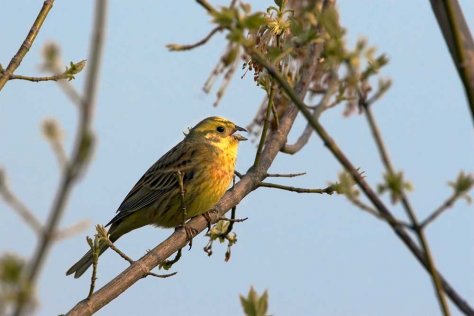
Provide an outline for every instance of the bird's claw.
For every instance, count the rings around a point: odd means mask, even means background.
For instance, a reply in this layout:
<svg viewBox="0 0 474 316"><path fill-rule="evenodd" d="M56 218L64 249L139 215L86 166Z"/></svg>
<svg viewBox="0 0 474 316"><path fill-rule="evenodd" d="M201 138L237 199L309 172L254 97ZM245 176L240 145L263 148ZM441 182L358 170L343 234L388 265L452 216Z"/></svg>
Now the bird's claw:
<svg viewBox="0 0 474 316"><path fill-rule="evenodd" d="M197 235L198 231L196 229L185 224L184 224L177 227L176 226L176 230L183 229L185 229L184 230L186 234L186 240L189 241L189 251L192 247L192 242L193 238Z"/></svg>
<svg viewBox="0 0 474 316"><path fill-rule="evenodd" d="M212 220L210 216L210 212L212 211L208 211L208 212L202 214L202 215L205 219L207 223L207 232L209 232L211 228Z"/></svg>

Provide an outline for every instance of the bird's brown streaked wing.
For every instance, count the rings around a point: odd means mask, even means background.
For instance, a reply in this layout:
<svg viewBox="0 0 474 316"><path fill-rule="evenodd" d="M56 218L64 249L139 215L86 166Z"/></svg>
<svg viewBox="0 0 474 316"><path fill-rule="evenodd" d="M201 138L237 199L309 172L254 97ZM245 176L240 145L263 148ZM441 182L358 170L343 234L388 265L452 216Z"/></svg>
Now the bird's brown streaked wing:
<svg viewBox="0 0 474 316"><path fill-rule="evenodd" d="M191 150L184 140L174 147L158 160L155 164L150 167L136 184L125 198L117 210L118 214L111 221L108 225L127 216L132 213L145 207L174 191L179 192L178 173L179 170L183 176L183 182L185 186L187 181L191 180L195 172L195 168L197 167L196 154L205 148L194 143Z"/></svg>

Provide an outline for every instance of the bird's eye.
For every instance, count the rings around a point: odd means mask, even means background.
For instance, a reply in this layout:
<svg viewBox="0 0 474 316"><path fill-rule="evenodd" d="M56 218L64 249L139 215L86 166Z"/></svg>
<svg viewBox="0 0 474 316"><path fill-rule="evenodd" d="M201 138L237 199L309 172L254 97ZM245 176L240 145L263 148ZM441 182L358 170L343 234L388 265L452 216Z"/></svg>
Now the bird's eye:
<svg viewBox="0 0 474 316"><path fill-rule="evenodd" d="M223 133L225 130L226 129L222 126L218 126L216 129L219 133Z"/></svg>

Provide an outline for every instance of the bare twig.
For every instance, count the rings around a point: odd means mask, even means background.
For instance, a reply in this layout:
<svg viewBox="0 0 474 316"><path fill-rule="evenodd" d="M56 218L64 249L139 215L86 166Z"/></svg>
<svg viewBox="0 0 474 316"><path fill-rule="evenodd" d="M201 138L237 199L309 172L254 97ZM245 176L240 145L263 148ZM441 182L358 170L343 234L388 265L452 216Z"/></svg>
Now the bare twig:
<svg viewBox="0 0 474 316"><path fill-rule="evenodd" d="M7 204L24 220L26 224L30 226L33 231L38 234L41 234L43 230L42 225L31 210L11 191L7 183L6 177L4 171L0 170L0 195Z"/></svg>
<svg viewBox="0 0 474 316"><path fill-rule="evenodd" d="M97 272L98 260L100 253L100 239L102 239L97 234L93 240L89 237L87 237L87 240L91 248L92 252L92 271L90 287L89 292L87 298L91 297L94 292L95 287L95 283L97 279Z"/></svg>
<svg viewBox="0 0 474 316"><path fill-rule="evenodd" d="M462 196L462 193L457 192L453 192L453 193L449 198L424 220L419 224L420 228L425 228L430 224L439 216L444 212L453 206L456 201Z"/></svg>
<svg viewBox="0 0 474 316"><path fill-rule="evenodd" d="M445 316L449 316L450 314L448 305L443 291L441 282L438 276L433 256L431 254L431 250L423 230L418 221L416 214L407 197L405 191L402 187L400 192L402 204L408 216L424 252L427 264L427 268L429 269L430 273L441 310ZM365 101L365 100L359 92L361 105L365 113L373 136L383 163L387 171L390 175L394 175L395 171L391 162L386 148L385 147L381 134L371 110L371 108Z"/></svg>
<svg viewBox="0 0 474 316"><path fill-rule="evenodd" d="M190 50L203 45L207 43L216 33L222 31L222 27L218 26L211 30L204 38L199 41L195 43L186 45L178 44L169 44L165 46L171 51L185 51Z"/></svg>
<svg viewBox="0 0 474 316"><path fill-rule="evenodd" d="M282 147L281 152L292 155L298 152L306 145L310 138L313 133L313 129L310 124L307 124L303 132L294 144L286 144ZM325 91L325 93L318 104L314 107L313 111L313 115L315 119L319 118L322 113L330 106L330 100L337 88L337 81L333 79L329 86Z"/></svg>
<svg viewBox="0 0 474 316"><path fill-rule="evenodd" d="M277 174L267 173L266 177L282 177L289 178L301 176L306 175L306 172L301 172L303 173L295 173L281 174Z"/></svg>
<svg viewBox="0 0 474 316"><path fill-rule="evenodd" d="M30 209L17 197L11 191L8 186L6 182L5 176L3 173L0 177L2 177L0 185L0 195L7 204L31 227L33 231L39 235L43 235L43 226ZM82 221L75 224L70 227L54 232L54 237L55 241L65 239L75 235L89 226L89 221Z"/></svg>
<svg viewBox="0 0 474 316"><path fill-rule="evenodd" d="M67 156L62 145L59 141L51 141L50 143L56 158L58 162L59 167L62 169L67 165Z"/></svg>
<svg viewBox="0 0 474 316"><path fill-rule="evenodd" d="M52 119L45 119L42 124L42 130L43 134L50 145L57 160L60 168L62 171L67 166L68 160L67 156L64 149L62 142L63 133L59 125L56 120Z"/></svg>
<svg viewBox="0 0 474 316"><path fill-rule="evenodd" d="M0 77L0 91L2 90L6 83L14 72L18 67L25 56L31 47L45 20L53 5L54 0L45 0L41 9L28 34L18 51L15 55L11 60L7 67L2 73Z"/></svg>
<svg viewBox="0 0 474 316"><path fill-rule="evenodd" d="M314 117L302 100L295 92L279 72L256 51L252 51L252 58L265 68L286 93L293 102L303 114L315 131L324 142L326 146L340 163L341 163L367 197L378 211L387 218L391 218L387 222L391 226L395 233L404 243L435 280L439 280L444 290L452 300L454 304L464 312L469 315L474 314L474 310L449 284L436 270L432 270L433 266L428 261L425 255L412 240L410 236L400 226L395 224L396 220L388 209L352 164L319 122Z"/></svg>
<svg viewBox="0 0 474 316"><path fill-rule="evenodd" d="M262 182L257 186L262 187L271 188L289 191L299 193L308 193L327 194L332 195L335 191L335 190L334 186L329 186L323 189L316 189L300 188L296 187L277 184L265 182Z"/></svg>
<svg viewBox="0 0 474 316"><path fill-rule="evenodd" d="M233 218L221 217L217 220L222 221L229 222L229 227L234 223L240 223L245 221L248 220L248 217L242 218ZM230 231L231 233L232 228L226 231L224 235L227 235Z"/></svg>
<svg viewBox="0 0 474 316"><path fill-rule="evenodd" d="M126 254L118 248L115 245L109 238L109 236L106 230L103 226L99 225L97 227L98 234L100 235L100 240L104 242L110 249L117 253L117 254L131 265L135 263L136 261L131 258ZM162 275L150 272L149 272L144 275L144 277L148 276L152 276L160 278L167 278L176 274L177 272ZM179 250L179 257L176 259L175 257L175 262L179 260L180 255L181 257L181 253ZM101 254L97 253L97 257ZM87 297L90 298L90 295ZM94 273L93 271L93 275L94 277Z"/></svg>
<svg viewBox="0 0 474 316"><path fill-rule="evenodd" d="M264 146L268 131L268 127L270 123L270 116L271 110L273 106L273 95L274 91L273 84L271 84L269 89L268 96L268 102L265 116L264 120L264 124L262 130L262 132L257 150L254 162L254 165L258 165L260 156Z"/></svg>
<svg viewBox="0 0 474 316"><path fill-rule="evenodd" d="M60 80L62 81L58 81L58 84L62 90L76 106L80 107L84 102L81 96L70 82L68 81Z"/></svg>
<svg viewBox="0 0 474 316"><path fill-rule="evenodd" d="M196 2L200 5L210 14L214 13L215 11L215 9L205 0L196 0Z"/></svg>
<svg viewBox="0 0 474 316"><path fill-rule="evenodd" d="M64 73L56 75L39 77L28 76L20 75L10 75L9 80L22 80L34 82L54 81L67 80L71 77L68 74Z"/></svg>
<svg viewBox="0 0 474 316"><path fill-rule="evenodd" d="M54 237L55 241L63 240L69 238L78 234L86 229L90 226L90 221L86 220L84 220L69 226L71 227L64 228L55 232Z"/></svg>
<svg viewBox="0 0 474 316"><path fill-rule="evenodd" d="M108 245L110 249L117 253L119 256L130 264L134 264L134 260L132 259L127 255L115 246L110 239L106 238L103 238L104 242Z"/></svg>
<svg viewBox="0 0 474 316"><path fill-rule="evenodd" d="M413 226L410 224L406 222L396 219L390 218L392 217L386 218L383 214L378 212L377 210L366 204L359 199L351 196L347 196L348 200L354 205L360 209L364 211L378 219L384 221L389 221L394 225L406 228L412 230L413 230Z"/></svg>

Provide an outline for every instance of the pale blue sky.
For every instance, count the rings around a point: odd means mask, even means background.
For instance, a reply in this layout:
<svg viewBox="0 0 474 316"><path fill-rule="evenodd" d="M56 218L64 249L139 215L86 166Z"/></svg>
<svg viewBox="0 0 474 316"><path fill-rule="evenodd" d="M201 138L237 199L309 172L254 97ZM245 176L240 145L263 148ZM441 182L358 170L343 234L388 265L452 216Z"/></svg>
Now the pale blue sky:
<svg viewBox="0 0 474 316"><path fill-rule="evenodd" d="M194 246L173 269L179 275L165 280L151 278L143 279L97 314L102 315L149 314L242 315L238 296L252 285L260 292L268 288L270 296L270 313L276 315L438 315L438 306L429 277L387 226L353 207L340 196L299 195L262 189L252 193L238 206L238 214L250 219L236 227L238 240L229 263L223 261L225 246L216 245L214 255L208 258L202 250L207 240L201 236L195 239ZM213 108L214 95L205 95L200 89L225 46L223 36L217 36L205 47L186 53L169 53L164 46L169 42L190 43L200 38L210 30L209 17L192 1L143 1L129 2L111 1L99 96L94 125L98 140L94 159L85 178L74 191L62 227L89 218L93 224L108 222L126 193L147 168L182 137L182 131L208 115L223 115L244 126L252 119L262 95L249 76L241 81L238 73L218 108ZM422 219L449 195L446 185L462 169L473 172L473 137L472 122L458 77L427 1L339 0L342 23L347 27L349 44L362 35L391 58L382 74L393 79L393 87L374 109L394 163L414 183L415 191L409 195ZM51 151L39 132L40 121L48 117L58 117L66 131L68 149L75 129L76 110L54 83L35 83L16 81L8 83L0 95L0 166L6 169L11 187L44 221L58 183L58 169ZM440 270L460 293L474 305L473 207L461 202L426 231ZM56 1L33 47L18 70L18 74L38 74L41 47L47 40L60 42L65 62L87 59L93 1ZM85 235L94 233L91 226L87 231L54 246L39 281L40 304L37 315L55 315L66 312L88 293L89 276L76 280L63 274L67 268L87 250ZM366 172L367 180L374 185L380 180L382 169L363 116L343 118L340 109L325 114L323 121L348 156ZM305 177L280 182L308 187L321 187L334 180L341 168L315 136L306 148L296 156L279 155L270 171L277 172L309 172ZM20 45L40 7L40 1L4 1L0 23L0 62L5 66ZM0 202L0 252L13 251L29 257L35 246L35 235L4 204ZM155 229L150 227L131 233L118 242L118 246L132 257L138 258L170 234L170 230ZM126 267L127 263L112 252L107 252L100 260L98 286L102 286ZM248 142L241 147L237 168L244 172L253 162L255 146ZM474 2L461 0L472 30L474 26ZM290 140L295 138L304 125L300 117ZM85 74L79 74L74 84L81 89ZM254 1L254 7L262 9L272 2ZM396 207L394 213L402 216L402 210ZM452 306L453 316L460 313Z"/></svg>

